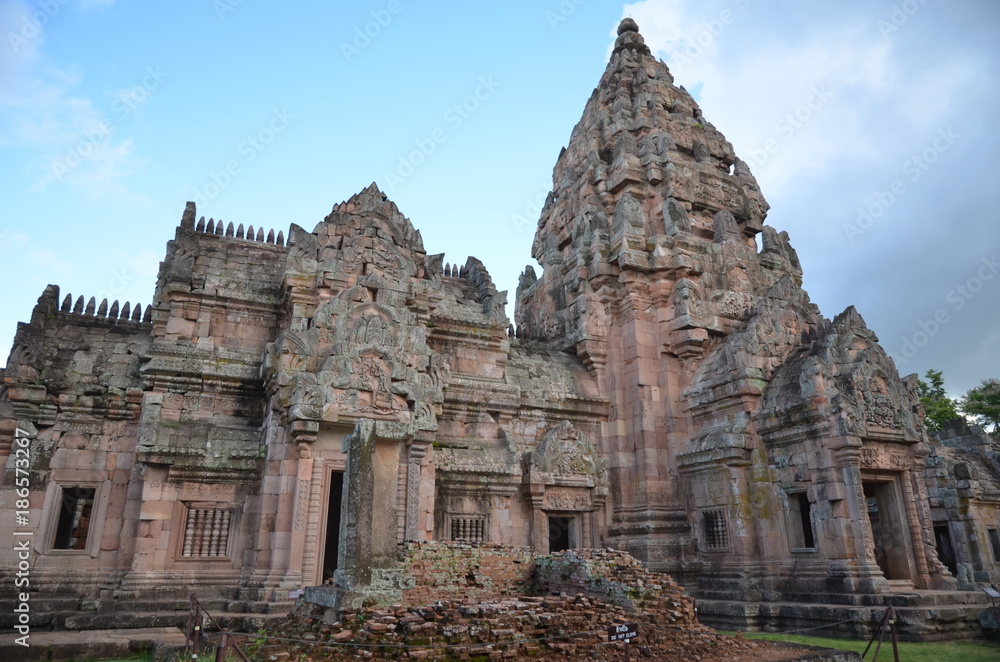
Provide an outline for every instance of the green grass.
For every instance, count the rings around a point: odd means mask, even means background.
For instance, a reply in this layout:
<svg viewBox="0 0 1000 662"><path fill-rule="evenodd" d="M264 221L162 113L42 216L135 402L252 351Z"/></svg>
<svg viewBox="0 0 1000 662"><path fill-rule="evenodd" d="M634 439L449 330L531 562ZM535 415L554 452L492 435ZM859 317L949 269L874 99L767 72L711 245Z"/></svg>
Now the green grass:
<svg viewBox="0 0 1000 662"><path fill-rule="evenodd" d="M1000 659L1000 644L982 641L948 641L919 643L899 642L899 656L901 662L995 662ZM763 639L860 652L864 651L868 641L812 637L807 636L758 633L743 633L747 639ZM891 639L886 635L879 653L879 661L893 661ZM872 647L865 659L872 660L876 643Z"/></svg>

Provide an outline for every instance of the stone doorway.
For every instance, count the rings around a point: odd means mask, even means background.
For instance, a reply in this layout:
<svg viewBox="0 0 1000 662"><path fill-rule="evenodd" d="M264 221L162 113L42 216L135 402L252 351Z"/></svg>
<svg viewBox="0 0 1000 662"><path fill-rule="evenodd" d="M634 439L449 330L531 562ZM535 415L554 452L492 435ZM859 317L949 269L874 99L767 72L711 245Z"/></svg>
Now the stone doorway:
<svg viewBox="0 0 1000 662"><path fill-rule="evenodd" d="M895 477L889 478L882 478L863 481L863 489L871 528L875 559L886 579L892 581L914 581L913 566L911 559L910 545L902 499L899 492L898 483Z"/></svg>
<svg viewBox="0 0 1000 662"><path fill-rule="evenodd" d="M574 518L562 516L548 516L548 553L569 550L573 545L571 528L574 522Z"/></svg>
<svg viewBox="0 0 1000 662"><path fill-rule="evenodd" d="M323 538L324 542L323 557L322 584L331 582L338 567L340 530L342 507L343 483L344 475L342 471L331 470L328 475L327 488L329 493L328 498Z"/></svg>
<svg viewBox="0 0 1000 662"><path fill-rule="evenodd" d="M950 533L950 528L947 522L943 523L935 523L934 528L936 548L939 559L946 568L956 577L958 573L957 566L957 560Z"/></svg>

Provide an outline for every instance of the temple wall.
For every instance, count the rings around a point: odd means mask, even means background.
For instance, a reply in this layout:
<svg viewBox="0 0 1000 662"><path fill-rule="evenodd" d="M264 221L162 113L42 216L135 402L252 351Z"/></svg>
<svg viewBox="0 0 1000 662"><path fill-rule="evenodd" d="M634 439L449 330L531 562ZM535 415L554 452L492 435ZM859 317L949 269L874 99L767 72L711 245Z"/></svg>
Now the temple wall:
<svg viewBox="0 0 1000 662"><path fill-rule="evenodd" d="M31 530L34 577L40 591L90 594L128 558L136 521L127 500L128 488L135 472L135 443L138 431L141 394L139 375L140 356L150 347L150 325L142 321L142 308L136 305L136 321L115 302L109 308L107 302L84 304L81 296L74 305L68 294L60 307L58 288L50 285L42 295L29 323L21 323L5 372L7 397L0 405L0 432L7 443L0 446L0 456L6 467L0 492L0 526L4 530ZM29 478L27 525L14 521L20 499L17 477ZM18 562L12 545L0 551L0 568L17 568ZM14 438L27 436L29 444L8 455Z"/></svg>

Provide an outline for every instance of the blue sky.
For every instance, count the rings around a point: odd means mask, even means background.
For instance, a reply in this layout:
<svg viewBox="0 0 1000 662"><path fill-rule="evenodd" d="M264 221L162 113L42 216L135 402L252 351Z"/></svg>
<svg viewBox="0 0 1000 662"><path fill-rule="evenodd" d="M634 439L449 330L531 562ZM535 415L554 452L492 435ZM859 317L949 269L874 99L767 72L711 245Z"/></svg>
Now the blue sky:
<svg viewBox="0 0 1000 662"><path fill-rule="evenodd" d="M311 229L335 204L376 180L421 232L427 250L462 264L470 253L483 260L500 289L509 289L511 312L517 275L529 262L532 236L554 163L604 68L616 25L625 14L635 17L645 38L756 173L772 209L767 222L789 232L805 268L805 286L828 318L854 303L904 373L942 369L953 394L1000 375L1000 274L996 273L998 171L989 160L998 152L1000 3L940 0L800 2L649 0L628 5L590 0L541 0L499 3L329 2L268 3L232 0L160 3L117 0L13 0L0 3L0 346L7 347L47 282L73 294L150 302L159 263L187 200L197 200L199 215L287 232L290 222Z"/></svg>

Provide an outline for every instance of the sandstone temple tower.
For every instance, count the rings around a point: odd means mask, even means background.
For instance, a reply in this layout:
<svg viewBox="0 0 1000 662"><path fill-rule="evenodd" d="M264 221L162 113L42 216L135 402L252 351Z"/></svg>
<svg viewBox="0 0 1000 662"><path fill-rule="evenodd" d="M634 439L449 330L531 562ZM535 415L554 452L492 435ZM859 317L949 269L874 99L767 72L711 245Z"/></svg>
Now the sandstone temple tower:
<svg viewBox="0 0 1000 662"><path fill-rule="evenodd" d="M963 430L942 441L927 438L913 375L903 379L854 308L826 320L801 287L802 268L786 234L764 224L768 205L748 168L626 19L621 24L610 62L559 158L531 250L544 272L526 269L517 288L513 326L506 314L507 298L475 257L460 265L425 251L420 234L374 184L339 205L310 231L293 224L287 235L200 218L189 202L161 265L151 307L85 302L49 286L18 333L0 383L1 531L30 530L32 580L45 626L100 627L118 606L141 598L155 605L144 625L194 589L235 611L280 605L309 586L334 585L340 602L392 601L407 578L398 575L397 544L408 539L486 541L550 552L573 547L615 547L674 577L699 597L705 620L751 627L780 622L793 604L808 603L815 623L835 620L833 606L914 602L944 605L973 602L953 590L1000 578L1000 450L995 440ZM31 445L26 525L15 521L17 446ZM12 587L17 555L0 550L0 584Z"/></svg>

